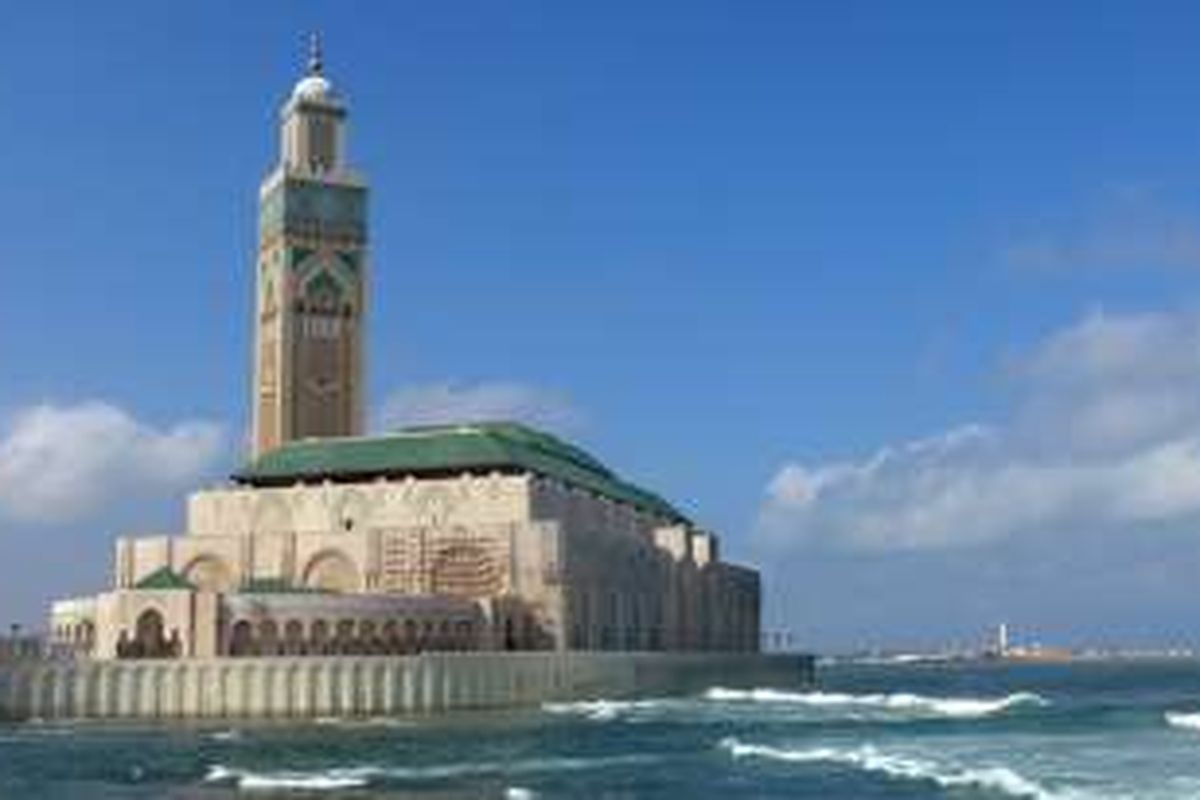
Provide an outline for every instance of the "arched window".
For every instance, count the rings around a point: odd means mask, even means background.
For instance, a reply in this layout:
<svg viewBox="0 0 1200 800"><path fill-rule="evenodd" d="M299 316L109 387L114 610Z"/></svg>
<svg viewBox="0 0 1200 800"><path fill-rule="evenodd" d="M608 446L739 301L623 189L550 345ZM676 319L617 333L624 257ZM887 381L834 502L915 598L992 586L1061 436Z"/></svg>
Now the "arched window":
<svg viewBox="0 0 1200 800"><path fill-rule="evenodd" d="M389 654L397 654L401 652L402 645L400 637L399 627L395 620L388 620L382 627L380 636L382 641L382 652Z"/></svg>
<svg viewBox="0 0 1200 800"><path fill-rule="evenodd" d="M472 623L468 620L460 620L456 625L457 633L456 631L457 647L465 650L474 649L475 644L474 639L474 632Z"/></svg>
<svg viewBox="0 0 1200 800"><path fill-rule="evenodd" d="M311 653L319 655L326 655L332 653L331 648L329 628L328 623L324 620L317 620L312 624L311 641Z"/></svg>
<svg viewBox="0 0 1200 800"><path fill-rule="evenodd" d="M229 592L234 588L234 580L232 571L223 559L215 555L202 555L191 561L183 571L183 577L200 591Z"/></svg>
<svg viewBox="0 0 1200 800"><path fill-rule="evenodd" d="M356 648L355 625L354 620L343 619L338 622L336 627L335 644L335 652L342 655L346 655L353 654Z"/></svg>
<svg viewBox="0 0 1200 800"><path fill-rule="evenodd" d="M376 635L376 626L374 622L370 620L364 620L360 623L359 630L359 647L358 652L366 654L373 654L379 652L379 642Z"/></svg>
<svg viewBox="0 0 1200 800"><path fill-rule="evenodd" d="M229 651L230 656L249 656L254 654L254 643L252 627L250 621L242 620L235 623L231 632Z"/></svg>
<svg viewBox="0 0 1200 800"><path fill-rule="evenodd" d="M280 645L278 633L278 627L275 621L270 619L266 619L259 623L258 651L260 655L265 655L272 656L280 654Z"/></svg>
<svg viewBox="0 0 1200 800"><path fill-rule="evenodd" d="M441 549L434 559L432 567L433 593L471 598L480 598L498 594L500 587L499 571L494 561L485 549L472 543L456 543Z"/></svg>
<svg viewBox="0 0 1200 800"><path fill-rule="evenodd" d="M344 593L356 591L360 588L359 573L353 562L344 554L338 551L325 551L312 559L304 571L304 584L309 587L326 591Z"/></svg>
<svg viewBox="0 0 1200 800"><path fill-rule="evenodd" d="M286 622L284 629L284 635L283 652L289 655L302 655L306 654L306 650L304 638L304 627L301 621L293 619Z"/></svg>

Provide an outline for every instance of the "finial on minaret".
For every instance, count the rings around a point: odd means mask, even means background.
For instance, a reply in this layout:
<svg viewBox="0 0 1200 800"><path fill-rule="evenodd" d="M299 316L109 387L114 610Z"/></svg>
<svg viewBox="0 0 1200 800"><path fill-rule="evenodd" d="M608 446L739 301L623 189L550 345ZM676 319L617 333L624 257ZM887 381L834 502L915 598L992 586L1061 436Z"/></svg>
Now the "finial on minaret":
<svg viewBox="0 0 1200 800"><path fill-rule="evenodd" d="M310 34L309 45L309 51L308 70L310 75L320 75L323 70L323 60L320 33L315 31Z"/></svg>

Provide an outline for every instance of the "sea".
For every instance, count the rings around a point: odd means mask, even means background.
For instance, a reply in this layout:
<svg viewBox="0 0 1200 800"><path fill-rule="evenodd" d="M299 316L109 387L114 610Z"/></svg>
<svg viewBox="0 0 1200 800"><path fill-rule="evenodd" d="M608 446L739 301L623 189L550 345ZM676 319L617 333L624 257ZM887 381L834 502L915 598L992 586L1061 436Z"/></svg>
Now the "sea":
<svg viewBox="0 0 1200 800"><path fill-rule="evenodd" d="M231 723L188 725L27 723L0 727L0 798L230 798L234 797L457 798L668 798L672 800L719 798L1200 798L1200 661L1175 660L1159 662L1089 662L1054 664L959 664L845 665L821 668L818 686L796 690L708 688L691 696L555 703L519 712L457 714L443 717L314 721L302 724Z"/></svg>

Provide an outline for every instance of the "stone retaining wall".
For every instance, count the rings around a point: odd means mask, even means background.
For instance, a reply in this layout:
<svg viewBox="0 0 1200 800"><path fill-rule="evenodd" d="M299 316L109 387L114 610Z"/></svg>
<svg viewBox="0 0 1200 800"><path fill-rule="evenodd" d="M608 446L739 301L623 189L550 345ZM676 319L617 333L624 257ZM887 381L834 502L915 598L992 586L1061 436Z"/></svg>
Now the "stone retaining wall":
<svg viewBox="0 0 1200 800"><path fill-rule="evenodd" d="M795 655L649 653L579 653L452 653L397 657L328 657L49 662L0 666L0 717L11 719L76 719L81 718L176 719L242 717L291 719L437 713L452 710L529 706L547 701L688 693L715 685L746 688L762 686L793 687L812 682L812 657Z"/></svg>

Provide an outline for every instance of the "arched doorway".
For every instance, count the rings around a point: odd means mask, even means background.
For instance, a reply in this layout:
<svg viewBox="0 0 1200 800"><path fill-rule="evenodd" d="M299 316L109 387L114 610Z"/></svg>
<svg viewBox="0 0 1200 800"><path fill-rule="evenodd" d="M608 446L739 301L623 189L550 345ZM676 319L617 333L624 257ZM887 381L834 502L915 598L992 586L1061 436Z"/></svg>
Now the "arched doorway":
<svg viewBox="0 0 1200 800"><path fill-rule="evenodd" d="M170 655L168 643L164 634L165 625L162 614L154 609L147 609L138 616L135 623L134 646L135 657L150 658L162 658Z"/></svg>

